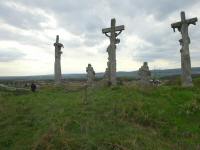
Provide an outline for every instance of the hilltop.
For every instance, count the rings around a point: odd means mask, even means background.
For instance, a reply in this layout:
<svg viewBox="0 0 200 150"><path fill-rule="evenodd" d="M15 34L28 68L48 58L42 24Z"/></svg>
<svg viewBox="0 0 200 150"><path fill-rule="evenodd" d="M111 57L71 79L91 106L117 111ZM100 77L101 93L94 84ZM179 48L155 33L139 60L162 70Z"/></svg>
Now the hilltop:
<svg viewBox="0 0 200 150"><path fill-rule="evenodd" d="M156 149L168 150L175 149L200 149L200 78L194 79L195 87L190 89L178 87L180 85L165 85L158 87L140 88L130 83L112 88L103 87L99 87L92 89L88 89L87 94L87 101L82 101L86 98L85 91L80 85L74 84L61 87L54 87L50 86L42 87L37 93L25 92L12 92L0 91L0 149L15 149L54 150L67 149L71 150L84 149L90 150L94 149L105 150Z"/></svg>

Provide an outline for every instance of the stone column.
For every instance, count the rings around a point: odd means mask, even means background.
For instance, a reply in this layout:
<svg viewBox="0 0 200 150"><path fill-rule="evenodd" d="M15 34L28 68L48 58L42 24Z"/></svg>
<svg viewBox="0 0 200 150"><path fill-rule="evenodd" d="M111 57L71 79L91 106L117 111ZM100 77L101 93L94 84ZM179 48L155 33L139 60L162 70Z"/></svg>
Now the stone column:
<svg viewBox="0 0 200 150"><path fill-rule="evenodd" d="M181 65L183 65L182 72L182 85L185 87L189 86L193 86L191 74L191 63L189 49L190 39L188 33L188 25L187 23L183 23L182 26L181 30L182 38L182 60L183 64ZM185 13L183 12L181 12L181 20L184 21L186 20L185 15Z"/></svg>
<svg viewBox="0 0 200 150"><path fill-rule="evenodd" d="M91 64L88 64L87 69L86 67L87 77L87 85L89 85L89 86L93 85L95 78L95 72Z"/></svg>
<svg viewBox="0 0 200 150"><path fill-rule="evenodd" d="M56 84L60 84L61 82L62 77L61 70L61 56L62 52L61 49L63 46L63 44L59 43L59 36L57 35L56 39L56 43L54 43L55 49L55 58L54 69L55 83Z"/></svg>
<svg viewBox="0 0 200 150"><path fill-rule="evenodd" d="M151 74L150 70L149 69L148 64L149 63L145 62L144 61L143 66L142 65L138 72L139 77L140 79L140 83L143 85L149 85L150 84Z"/></svg>

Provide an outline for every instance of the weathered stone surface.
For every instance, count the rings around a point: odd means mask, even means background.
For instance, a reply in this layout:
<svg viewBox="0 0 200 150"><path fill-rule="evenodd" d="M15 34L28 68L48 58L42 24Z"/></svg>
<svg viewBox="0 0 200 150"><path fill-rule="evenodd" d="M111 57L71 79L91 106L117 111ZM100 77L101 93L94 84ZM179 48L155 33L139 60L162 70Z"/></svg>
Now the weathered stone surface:
<svg viewBox="0 0 200 150"><path fill-rule="evenodd" d="M59 43L59 36L57 35L56 39L56 43L54 43L55 49L55 56L54 71L55 83L58 84L62 83L61 82L62 77L61 70L61 55L62 53L61 48L64 47L63 44Z"/></svg>
<svg viewBox="0 0 200 150"><path fill-rule="evenodd" d="M106 68L105 73L103 77L103 78L107 83L109 81L109 77L108 72L109 74L108 69L109 68Z"/></svg>
<svg viewBox="0 0 200 150"><path fill-rule="evenodd" d="M95 72L91 64L88 64L87 68L86 66L87 78L87 85L92 85L94 83L95 77Z"/></svg>
<svg viewBox="0 0 200 150"><path fill-rule="evenodd" d="M102 29L102 33L103 33L108 37L110 38L110 44L107 49L108 55L108 60L106 72L106 77L108 78L108 82L112 84L110 85L116 85L117 81L116 83L116 44L119 44L120 42L120 40L116 38L124 29L124 25L118 26L116 26L116 21L115 19L111 19L111 28L108 28ZM109 34L110 32L110 36Z"/></svg>
<svg viewBox="0 0 200 150"><path fill-rule="evenodd" d="M182 71L181 78L182 83L184 81L183 74L184 62L185 64L184 60L183 49L183 41L181 38L179 41L181 47L180 51L181 55L181 73Z"/></svg>
<svg viewBox="0 0 200 150"><path fill-rule="evenodd" d="M181 47L181 60L182 76L181 75L182 82L182 86L185 87L191 87L193 86L191 74L191 64L189 48L190 40L188 32L188 28L190 24L196 25L197 19L198 18L186 19L185 14L185 12L181 12L181 21L179 22L174 23L170 26L174 29L175 32L175 29L179 29L178 30L181 34L183 39L179 40Z"/></svg>
<svg viewBox="0 0 200 150"><path fill-rule="evenodd" d="M149 69L148 64L147 62L144 62L143 67L142 65L140 69L139 67L138 75L140 80L140 83L145 84L149 84L150 82L151 77L151 73Z"/></svg>

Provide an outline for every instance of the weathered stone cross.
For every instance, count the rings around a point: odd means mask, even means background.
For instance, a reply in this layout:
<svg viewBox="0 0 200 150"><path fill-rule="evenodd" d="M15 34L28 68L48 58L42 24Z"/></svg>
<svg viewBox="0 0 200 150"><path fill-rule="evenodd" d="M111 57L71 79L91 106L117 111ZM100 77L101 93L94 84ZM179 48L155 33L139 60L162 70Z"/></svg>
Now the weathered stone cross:
<svg viewBox="0 0 200 150"><path fill-rule="evenodd" d="M111 19L111 26L110 28L106 28L102 29L102 33L106 35L106 36L110 38L110 44L107 49L108 54L109 56L108 55L107 71L108 75L106 76L108 76L108 80L109 84L114 85L116 85L117 81L116 83L116 44L119 44L120 43L120 39L115 38L125 29L124 25L118 26L116 26L116 21L113 17L113 19ZM110 36L109 34L110 32Z"/></svg>
<svg viewBox="0 0 200 150"><path fill-rule="evenodd" d="M62 53L61 48L64 47L63 44L59 43L59 35L57 35L56 39L56 43L54 43L55 49L55 57L54 70L55 82L56 84L60 84L61 82L61 77L62 79L61 72L61 61L60 63L61 59L61 55Z"/></svg>
<svg viewBox="0 0 200 150"><path fill-rule="evenodd" d="M179 33L180 31L182 35L182 39L180 41L181 47L182 45L181 52L181 57L182 77L182 86L185 87L189 87L193 86L191 74L191 63L189 49L190 40L188 32L188 28L190 24L196 25L196 22L199 20L196 18L186 19L185 14L185 12L181 12L181 20L182 21L171 24L171 26L175 32L176 29L178 29Z"/></svg>

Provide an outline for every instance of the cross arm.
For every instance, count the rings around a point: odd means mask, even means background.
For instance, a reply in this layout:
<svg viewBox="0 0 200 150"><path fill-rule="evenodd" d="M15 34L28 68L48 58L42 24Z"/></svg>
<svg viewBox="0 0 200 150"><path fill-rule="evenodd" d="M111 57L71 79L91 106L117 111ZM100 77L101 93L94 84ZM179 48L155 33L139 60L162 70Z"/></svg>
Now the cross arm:
<svg viewBox="0 0 200 150"><path fill-rule="evenodd" d="M187 20L188 25L192 24L195 25L196 25L197 20L198 22L197 16L196 18L192 18Z"/></svg>
<svg viewBox="0 0 200 150"><path fill-rule="evenodd" d="M64 49L64 45L60 43L54 43L54 46L63 47Z"/></svg>
<svg viewBox="0 0 200 150"><path fill-rule="evenodd" d="M124 25L120 25L122 26L117 26L115 29L115 31L120 31L125 30L125 29Z"/></svg>
<svg viewBox="0 0 200 150"><path fill-rule="evenodd" d="M102 33L106 35L107 37L111 37L107 34L112 31L111 30L110 28L104 28L103 30L102 28Z"/></svg>
<svg viewBox="0 0 200 150"><path fill-rule="evenodd" d="M103 34L110 32L111 30L111 28L104 28L103 30L102 28L102 33L105 33Z"/></svg>
<svg viewBox="0 0 200 150"><path fill-rule="evenodd" d="M182 26L181 22L178 22L171 24L171 29L172 27L175 33L175 29L178 29L180 32L181 28L181 24Z"/></svg>
<svg viewBox="0 0 200 150"><path fill-rule="evenodd" d="M117 26L115 27L115 31L121 31L125 29L124 25L120 25L122 26ZM110 32L111 32L111 28L104 28L103 30L102 28L102 33L105 33L103 34Z"/></svg>
<svg viewBox="0 0 200 150"><path fill-rule="evenodd" d="M112 36L108 35L108 34L109 33L105 33L106 36L110 38Z"/></svg>

